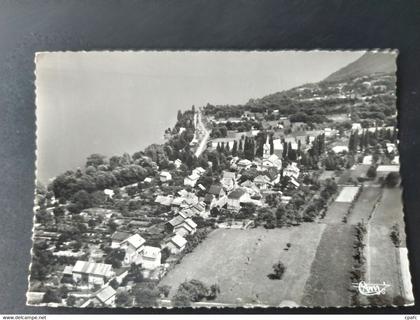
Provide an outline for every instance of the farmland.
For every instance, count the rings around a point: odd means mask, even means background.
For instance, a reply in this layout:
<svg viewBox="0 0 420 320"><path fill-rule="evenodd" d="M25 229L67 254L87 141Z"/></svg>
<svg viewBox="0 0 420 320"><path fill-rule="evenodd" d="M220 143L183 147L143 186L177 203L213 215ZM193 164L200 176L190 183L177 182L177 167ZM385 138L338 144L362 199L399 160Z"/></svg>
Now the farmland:
<svg viewBox="0 0 420 320"><path fill-rule="evenodd" d="M395 247L390 237L392 225L398 224L401 237L402 246L405 247L404 227L402 206L401 199L401 190L396 188L391 189L384 189L384 194L382 199L374 213L368 229L367 269L367 281L379 283L385 282L391 285L388 291L389 296L394 297L402 295L404 289L402 285L400 262L399 249Z"/></svg>
<svg viewBox="0 0 420 320"><path fill-rule="evenodd" d="M339 225L328 225L323 234L313 263L311 269L310 276L305 287L305 294L302 303L307 306L346 306L350 305L350 294L349 289L351 285L350 273L352 262L353 238L352 226L344 223Z"/></svg>
<svg viewBox="0 0 420 320"><path fill-rule="evenodd" d="M377 204L380 199L382 193L382 189L378 187L365 187L362 191L356 202L354 207L351 212L348 218L348 223L354 225L362 221L367 222L373 210L375 205Z"/></svg>
<svg viewBox="0 0 420 320"><path fill-rule="evenodd" d="M341 202L348 203L352 202L360 188L361 187L351 187L345 186L347 187L344 187L335 201L337 202Z"/></svg>
<svg viewBox="0 0 420 320"><path fill-rule="evenodd" d="M347 214L351 205L350 203L344 202L333 202L328 208L328 209L324 218L322 221L323 222L327 224L337 224L342 223L343 219Z"/></svg>
<svg viewBox="0 0 420 320"><path fill-rule="evenodd" d="M286 300L291 300L300 305L303 295L305 284L310 275L311 265L317 251L318 244L325 227L323 224L303 224L298 227L270 230L259 228L248 230L219 229L212 232L206 240L201 244L178 265L162 279L161 285L170 285L173 289L178 287L180 283L188 279L197 279L209 284L218 283L222 291L216 301L241 305L248 303L258 303L275 306ZM281 280L271 280L267 277L272 271L272 265L280 260L286 265L286 272ZM288 242L292 244L288 251L284 250ZM170 297L175 293L172 289Z"/></svg>

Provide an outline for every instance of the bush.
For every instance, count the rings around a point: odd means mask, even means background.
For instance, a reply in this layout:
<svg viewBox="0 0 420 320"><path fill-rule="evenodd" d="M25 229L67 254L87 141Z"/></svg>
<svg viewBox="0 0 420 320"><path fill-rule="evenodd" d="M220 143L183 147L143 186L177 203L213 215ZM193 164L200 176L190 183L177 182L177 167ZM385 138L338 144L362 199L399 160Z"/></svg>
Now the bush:
<svg viewBox="0 0 420 320"><path fill-rule="evenodd" d="M279 280L281 279L286 269L286 268L283 263L279 261L279 262L273 265L273 273L272 273L268 276L270 279L274 279Z"/></svg>

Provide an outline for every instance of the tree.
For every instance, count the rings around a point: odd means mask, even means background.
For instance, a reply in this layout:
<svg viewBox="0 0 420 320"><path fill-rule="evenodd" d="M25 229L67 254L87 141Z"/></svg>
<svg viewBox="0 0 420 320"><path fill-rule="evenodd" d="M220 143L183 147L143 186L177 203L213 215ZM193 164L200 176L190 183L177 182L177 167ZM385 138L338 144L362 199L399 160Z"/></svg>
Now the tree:
<svg viewBox="0 0 420 320"><path fill-rule="evenodd" d="M135 300L137 304L138 305L142 307L154 307L158 305L158 301L160 294L159 290L155 287L153 283L147 283L147 284L140 286L136 286L133 291L134 291Z"/></svg>
<svg viewBox="0 0 420 320"><path fill-rule="evenodd" d="M385 186L390 187L388 188L396 187L399 181L399 174L396 172L391 172L386 176L385 181Z"/></svg>
<svg viewBox="0 0 420 320"><path fill-rule="evenodd" d="M69 296L66 301L67 306L73 307L74 305L75 307L76 302L76 298L73 296Z"/></svg>
<svg viewBox="0 0 420 320"><path fill-rule="evenodd" d="M123 307L128 305L131 299L130 299L129 295L125 292L121 292L117 294L115 302L118 307Z"/></svg>
<svg viewBox="0 0 420 320"><path fill-rule="evenodd" d="M268 276L272 279L276 279L280 280L282 277L286 269L286 268L283 263L279 261L279 262L274 264L273 267L273 273L270 275Z"/></svg>
<svg viewBox="0 0 420 320"><path fill-rule="evenodd" d="M189 296L185 293L178 293L176 294L175 294L172 300L174 307L190 307L191 305L191 301Z"/></svg>
<svg viewBox="0 0 420 320"><path fill-rule="evenodd" d="M43 302L46 303L60 303L61 301L61 299L57 291L50 289L48 289L45 294L43 298Z"/></svg>
<svg viewBox="0 0 420 320"><path fill-rule="evenodd" d="M100 154L93 154L89 156L86 161L86 167L92 166L96 168L100 165L105 164L105 161L106 157Z"/></svg>
<svg viewBox="0 0 420 320"><path fill-rule="evenodd" d="M376 175L377 175L375 166L370 166L366 174L368 178L371 178L372 179L376 177Z"/></svg>

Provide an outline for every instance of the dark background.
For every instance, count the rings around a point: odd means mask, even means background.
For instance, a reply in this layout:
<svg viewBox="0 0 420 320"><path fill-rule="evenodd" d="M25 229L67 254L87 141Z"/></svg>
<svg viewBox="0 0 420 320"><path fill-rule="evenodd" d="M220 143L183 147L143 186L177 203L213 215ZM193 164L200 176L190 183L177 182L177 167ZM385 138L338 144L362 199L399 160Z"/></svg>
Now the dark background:
<svg viewBox="0 0 420 320"><path fill-rule="evenodd" d="M28 270L30 258L35 155L34 52L39 51L70 50L185 49L245 50L314 49L343 49L394 48L399 50L398 67L398 99L400 134L401 171L403 177L405 212L408 244L415 297L420 300L420 273L416 272L420 265L420 234L416 232L420 224L420 183L420 94L420 1L362 0L291 0L287 1L243 0L150 0L142 1L126 0L0 0L0 313L110 313L109 310L88 310L33 308L25 306ZM420 306L407 308L341 309L280 309L252 310L248 309L214 310L194 310L205 313L243 312L254 313L402 313L420 313ZM118 313L177 312L169 310L151 310L131 309L113 311Z"/></svg>

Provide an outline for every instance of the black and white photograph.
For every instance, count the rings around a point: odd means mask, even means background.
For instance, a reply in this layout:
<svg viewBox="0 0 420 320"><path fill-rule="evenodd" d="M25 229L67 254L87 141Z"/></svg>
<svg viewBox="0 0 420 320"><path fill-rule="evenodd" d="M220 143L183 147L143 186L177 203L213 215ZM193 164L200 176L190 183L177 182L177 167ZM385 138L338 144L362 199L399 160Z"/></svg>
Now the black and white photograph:
<svg viewBox="0 0 420 320"><path fill-rule="evenodd" d="M360 307L413 306L414 300L407 248L401 185L397 99L397 50L230 51L75 51L37 52L35 59L36 129L36 184L27 306L87 308L227 308Z"/></svg>

